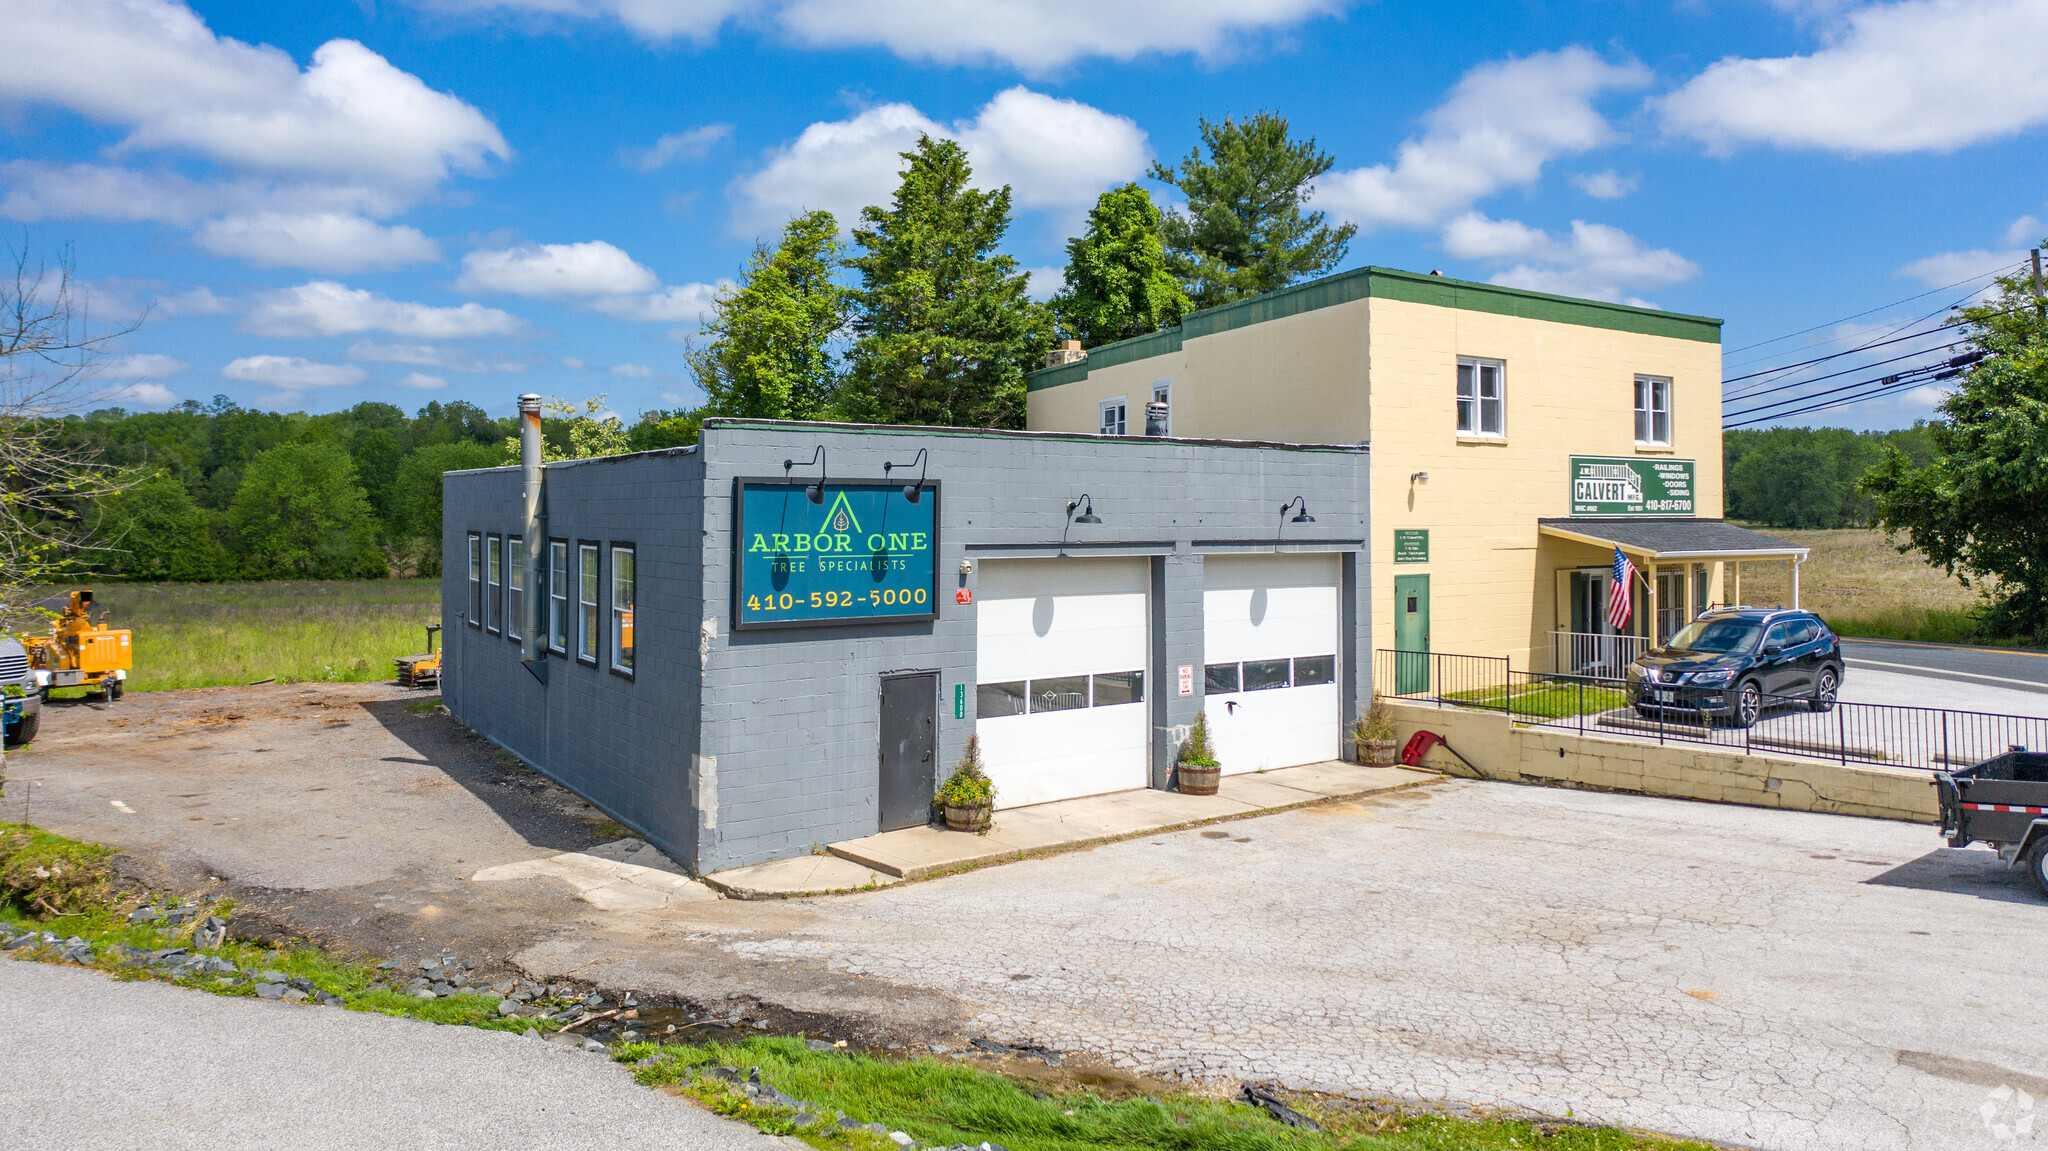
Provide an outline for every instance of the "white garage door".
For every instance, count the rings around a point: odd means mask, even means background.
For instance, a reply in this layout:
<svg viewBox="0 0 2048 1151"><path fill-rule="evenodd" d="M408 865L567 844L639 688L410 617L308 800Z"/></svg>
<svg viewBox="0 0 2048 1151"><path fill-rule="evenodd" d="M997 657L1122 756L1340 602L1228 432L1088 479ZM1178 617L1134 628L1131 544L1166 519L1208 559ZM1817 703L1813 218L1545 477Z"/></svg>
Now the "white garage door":
<svg viewBox="0 0 2048 1151"><path fill-rule="evenodd" d="M1331 760L1339 757L1341 704L1337 681L1339 557L1328 555L1264 555L1256 556L1211 556L1204 559L1205 703L1213 747L1226 775Z"/></svg>
<svg viewBox="0 0 2048 1151"><path fill-rule="evenodd" d="M997 806L1011 807L1144 787L1149 783L1149 725L1144 678L1148 647L1148 563L1143 559L984 560L979 570L977 730L987 771L997 786Z"/></svg>

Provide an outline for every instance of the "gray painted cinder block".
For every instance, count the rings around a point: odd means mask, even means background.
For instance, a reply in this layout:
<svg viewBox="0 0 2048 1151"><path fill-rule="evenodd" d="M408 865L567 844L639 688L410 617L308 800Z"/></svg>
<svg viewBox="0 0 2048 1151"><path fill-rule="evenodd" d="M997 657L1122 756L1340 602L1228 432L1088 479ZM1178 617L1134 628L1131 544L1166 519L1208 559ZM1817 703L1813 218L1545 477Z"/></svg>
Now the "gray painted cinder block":
<svg viewBox="0 0 2048 1151"><path fill-rule="evenodd" d="M467 535L521 533L517 468L450 473L444 482L445 701L467 724L566 785L698 873L811 852L820 845L874 833L877 825L879 690L884 674L927 670L937 676L935 784L958 758L975 725L976 610L948 594L979 580L958 574L962 560L1087 555L1150 556L1152 567L1152 785L1166 786L1177 744L1201 707L1203 554L1216 552L1315 551L1343 554L1347 715L1370 689L1367 457L1363 449L714 419L695 448L547 465L544 473L546 532L572 545L584 540L600 545L598 661L581 662L573 626L568 653L551 655L544 687L520 663L517 643L468 620ZM823 446L828 477L882 478L884 461L905 462L927 449L930 479L939 486L938 620L912 624L854 624L733 634L730 625L733 479L784 475L783 460L808 461ZM609 670L610 547L623 542L636 547L635 665L630 679ZM1297 494L1308 499L1316 524L1283 523L1276 509ZM1102 524L1069 525L1066 504L1087 492ZM1193 668L1193 694L1177 695L1176 670ZM964 685L968 706L956 717L953 690ZM805 482L818 473L799 466L789 473Z"/></svg>

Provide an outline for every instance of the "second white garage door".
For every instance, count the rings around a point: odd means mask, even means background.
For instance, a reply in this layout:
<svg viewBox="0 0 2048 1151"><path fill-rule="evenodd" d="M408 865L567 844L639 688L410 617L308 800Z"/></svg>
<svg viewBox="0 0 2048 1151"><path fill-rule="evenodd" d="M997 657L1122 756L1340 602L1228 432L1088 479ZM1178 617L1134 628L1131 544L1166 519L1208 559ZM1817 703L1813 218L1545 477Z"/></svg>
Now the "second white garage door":
<svg viewBox="0 0 2048 1151"><path fill-rule="evenodd" d="M1332 555L1206 556L1204 563L1205 703L1213 747L1226 775L1331 760L1339 757L1341 701L1337 682L1339 557Z"/></svg>
<svg viewBox="0 0 2048 1151"><path fill-rule="evenodd" d="M1147 663L1149 566L1144 559L983 560L978 588L977 725L986 770L996 784L998 807L1012 807L1148 786L1149 726L1144 669Z"/></svg>

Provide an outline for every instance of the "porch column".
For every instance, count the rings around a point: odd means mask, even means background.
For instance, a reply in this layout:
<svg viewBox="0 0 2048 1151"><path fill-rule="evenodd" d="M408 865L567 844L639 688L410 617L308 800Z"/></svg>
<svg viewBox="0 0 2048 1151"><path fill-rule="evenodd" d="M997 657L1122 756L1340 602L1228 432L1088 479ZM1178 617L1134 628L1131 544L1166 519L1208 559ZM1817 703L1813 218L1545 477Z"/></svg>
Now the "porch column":
<svg viewBox="0 0 2048 1151"><path fill-rule="evenodd" d="M1658 567L1652 559L1645 564L1647 575L1647 625L1648 647L1654 648L1659 646L1658 605Z"/></svg>
<svg viewBox="0 0 2048 1151"><path fill-rule="evenodd" d="M1742 563L1739 559L1733 562L1733 582L1732 605L1740 605L1744 602L1741 589Z"/></svg>
<svg viewBox="0 0 2048 1151"><path fill-rule="evenodd" d="M1800 569L1801 565L1800 558L1796 557L1790 560L1790 578L1792 597L1792 608L1796 609L1800 608Z"/></svg>

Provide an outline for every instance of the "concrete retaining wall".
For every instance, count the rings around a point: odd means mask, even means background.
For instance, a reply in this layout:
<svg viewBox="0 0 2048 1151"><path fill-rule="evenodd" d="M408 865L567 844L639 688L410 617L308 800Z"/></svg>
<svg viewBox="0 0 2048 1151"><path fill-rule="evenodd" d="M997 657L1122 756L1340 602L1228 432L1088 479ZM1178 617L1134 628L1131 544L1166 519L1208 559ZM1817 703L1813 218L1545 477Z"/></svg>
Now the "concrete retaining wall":
<svg viewBox="0 0 2048 1151"><path fill-rule="evenodd" d="M1393 703L1400 738L1404 743L1418 729L1440 733L1484 775L1501 780L1930 823L1939 817L1929 772L1732 752L1707 746L1582 735L1557 729L1514 725L1504 713ZM1457 758L1438 747L1426 758L1424 766L1462 777L1473 775Z"/></svg>

